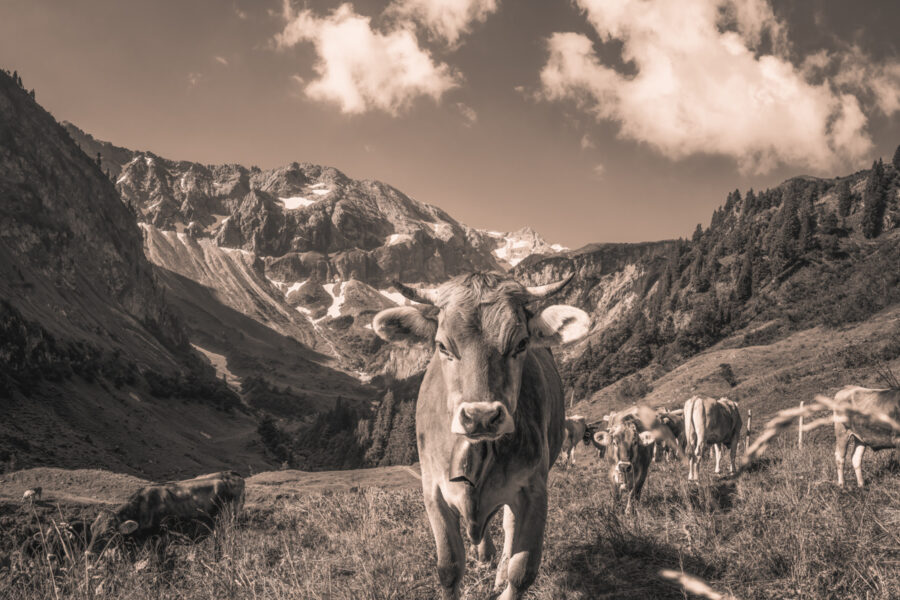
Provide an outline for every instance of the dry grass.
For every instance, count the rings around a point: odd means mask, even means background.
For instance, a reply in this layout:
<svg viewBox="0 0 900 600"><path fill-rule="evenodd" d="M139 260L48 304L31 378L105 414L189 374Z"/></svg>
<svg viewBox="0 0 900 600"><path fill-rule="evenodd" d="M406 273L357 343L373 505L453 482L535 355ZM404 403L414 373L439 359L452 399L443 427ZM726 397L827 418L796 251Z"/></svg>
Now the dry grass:
<svg viewBox="0 0 900 600"><path fill-rule="evenodd" d="M684 468L676 463L654 464L636 516L627 518L613 501L605 475L607 468L581 447L578 466L555 469L551 476L551 510L541 574L527 597L535 599L585 599L692 598L683 589L707 592L707 597L754 599L789 598L896 599L900 576L900 466L889 451L870 455L864 466L871 484L865 490L836 488L832 445L825 439L800 450L786 446L787 438L775 438L766 456L736 478L716 478L705 461L700 486L686 483ZM53 598L146 599L312 598L414 599L435 597L434 548L418 491L371 489L276 499L250 507L237 522L226 523L214 537L194 546L179 546L164 552L144 551L133 560L118 558L90 569L81 559L39 557L23 570L0 568L0 597L25 600ZM464 587L466 598L488 598L495 568L477 565L470 555ZM493 523L493 534L499 544L499 523Z"/></svg>

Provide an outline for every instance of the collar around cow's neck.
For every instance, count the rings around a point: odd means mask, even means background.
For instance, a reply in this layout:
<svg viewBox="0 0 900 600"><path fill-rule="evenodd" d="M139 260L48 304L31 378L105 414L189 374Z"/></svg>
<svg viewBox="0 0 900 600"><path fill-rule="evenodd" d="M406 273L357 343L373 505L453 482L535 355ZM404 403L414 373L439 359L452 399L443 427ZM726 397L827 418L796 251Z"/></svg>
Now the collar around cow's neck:
<svg viewBox="0 0 900 600"><path fill-rule="evenodd" d="M458 437L451 452L449 470L449 481L454 482L464 482L472 486L476 486L480 484L488 467L492 461L493 453L493 447L491 443L485 442L471 442L462 437Z"/></svg>

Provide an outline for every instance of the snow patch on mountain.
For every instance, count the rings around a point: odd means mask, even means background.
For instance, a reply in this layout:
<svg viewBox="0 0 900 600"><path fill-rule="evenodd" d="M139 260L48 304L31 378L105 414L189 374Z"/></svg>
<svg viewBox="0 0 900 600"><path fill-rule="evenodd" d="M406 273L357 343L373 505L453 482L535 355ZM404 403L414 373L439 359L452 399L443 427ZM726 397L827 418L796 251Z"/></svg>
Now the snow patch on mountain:
<svg viewBox="0 0 900 600"><path fill-rule="evenodd" d="M294 210L306 207L316 203L318 201L299 196L284 198L278 198L286 210Z"/></svg>
<svg viewBox="0 0 900 600"><path fill-rule="evenodd" d="M447 242L451 240L453 236L453 230L450 224L443 222L437 223L425 223L431 228L433 237L442 241Z"/></svg>
<svg viewBox="0 0 900 600"><path fill-rule="evenodd" d="M388 236L387 241L387 246L392 246L404 243L413 241L413 237L408 234L399 234L395 233Z"/></svg>
<svg viewBox="0 0 900 600"><path fill-rule="evenodd" d="M332 297L332 302L327 311L326 316L333 318L337 318L341 316L341 312L340 311L345 299L342 286L338 283L323 284L323 287L328 294ZM336 295L334 290L336 286L341 286L340 293Z"/></svg>
<svg viewBox="0 0 900 600"><path fill-rule="evenodd" d="M527 227L518 231L507 233L491 230L481 232L496 241L497 247L491 252L500 262L513 267L532 254L551 254L566 251L567 247L557 244L549 244L538 234L532 229Z"/></svg>

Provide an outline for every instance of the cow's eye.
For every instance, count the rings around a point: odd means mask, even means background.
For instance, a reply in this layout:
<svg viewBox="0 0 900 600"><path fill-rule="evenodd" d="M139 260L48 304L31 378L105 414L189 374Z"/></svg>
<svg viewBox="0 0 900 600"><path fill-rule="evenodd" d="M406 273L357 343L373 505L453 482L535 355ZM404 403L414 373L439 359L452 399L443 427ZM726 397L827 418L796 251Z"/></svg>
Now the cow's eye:
<svg viewBox="0 0 900 600"><path fill-rule="evenodd" d="M438 349L440 353L448 358L453 358L452 354L442 342L438 341L437 344Z"/></svg>
<svg viewBox="0 0 900 600"><path fill-rule="evenodd" d="M527 349L528 343L528 338L523 338L516 346L513 352L513 356L518 356Z"/></svg>

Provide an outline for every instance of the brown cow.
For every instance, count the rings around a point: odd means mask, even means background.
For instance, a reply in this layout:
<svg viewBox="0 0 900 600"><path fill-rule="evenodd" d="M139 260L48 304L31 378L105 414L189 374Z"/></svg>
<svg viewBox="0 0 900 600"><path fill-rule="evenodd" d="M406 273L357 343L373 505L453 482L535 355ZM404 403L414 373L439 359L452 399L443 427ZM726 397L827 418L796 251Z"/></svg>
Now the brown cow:
<svg viewBox="0 0 900 600"><path fill-rule="evenodd" d="M565 419L564 426L564 435L562 447L562 454L563 460L571 464L575 464L575 451L579 442L590 443L586 438L587 423L585 417L574 415Z"/></svg>
<svg viewBox="0 0 900 600"><path fill-rule="evenodd" d="M635 503L638 502L649 471L652 460L653 447L661 437L660 429L648 430L637 416L632 413L615 420L608 431L597 431L594 435L593 442L596 447L605 449L613 464L609 474L617 498L624 493L627 497L625 512L633 512Z"/></svg>
<svg viewBox="0 0 900 600"><path fill-rule="evenodd" d="M684 449L685 445L684 420L683 409L671 411L666 409L661 409L657 411L659 421L669 429L677 441L679 447ZM658 460L663 457L668 461L670 456L674 451L663 442L657 442L654 446L654 458Z"/></svg>
<svg viewBox="0 0 900 600"><path fill-rule="evenodd" d="M586 312L559 304L534 313L530 308L535 301L556 292L569 280L529 289L502 274L475 273L454 278L435 290L416 290L396 285L408 297L434 306L392 308L375 315L374 330L387 341L412 340L433 341L436 347L420 388L416 410L416 428L425 506L436 542L438 574L444 598L458 598L466 562L460 521L480 560L488 561L495 551L488 530L490 518L503 506L504 547L495 581L501 600L519 599L538 574L547 515L547 481L549 468L557 458L563 439L564 405L562 386L554 359L546 347L570 342L586 334L590 323Z"/></svg>
<svg viewBox="0 0 900 600"><path fill-rule="evenodd" d="M835 455L838 474L838 485L844 486L843 466L849 441L852 437L856 443L852 458L852 463L859 488L864 486L861 465L866 448L871 448L875 451L883 449L900 448L900 436L887 425L878 424L862 416L851 413L846 423L840 422L836 417L834 422L836 441ZM900 389L870 389L857 386L846 386L834 395L834 400L839 405L845 405L866 412L882 413L896 421L900 421Z"/></svg>
<svg viewBox="0 0 900 600"><path fill-rule="evenodd" d="M739 409L736 403L726 398L715 399L695 396L686 401L684 409L686 448L690 459L688 480L697 480L699 476L699 467L702 456L702 452L707 445L713 445L716 455L715 473L720 473L720 465L723 445L730 449L730 472L734 474L736 467L736 454L742 426L742 421Z"/></svg>
<svg viewBox="0 0 900 600"><path fill-rule="evenodd" d="M628 408L604 417L608 424L607 430L611 430L627 418L632 417L640 421L644 431L652 432L658 443L671 449L681 459L685 458L684 450L669 426L662 421L662 413L646 405L634 405Z"/></svg>
<svg viewBox="0 0 900 600"><path fill-rule="evenodd" d="M242 477L233 470L199 476L189 480L149 485L138 490L123 504L114 510L103 510L90 526L91 538L87 552L102 551L115 535L129 536L136 540L161 533L165 529L189 528L209 532L214 525L216 516L227 509L237 513L243 505L245 484Z"/></svg>

